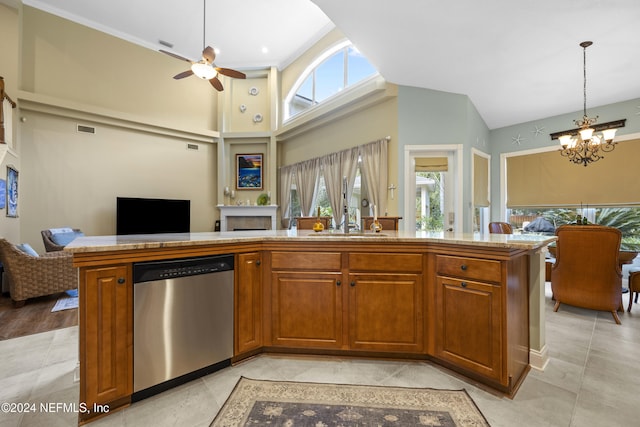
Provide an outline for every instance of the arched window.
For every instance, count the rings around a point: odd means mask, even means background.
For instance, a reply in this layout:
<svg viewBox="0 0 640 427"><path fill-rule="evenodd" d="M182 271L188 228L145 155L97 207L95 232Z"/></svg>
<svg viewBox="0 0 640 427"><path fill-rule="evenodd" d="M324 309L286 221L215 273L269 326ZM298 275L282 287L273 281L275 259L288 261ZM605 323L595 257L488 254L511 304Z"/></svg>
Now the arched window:
<svg viewBox="0 0 640 427"><path fill-rule="evenodd" d="M285 99L285 108L284 121L320 103L341 92L348 87L378 73L377 70L360 53L349 41L344 41L326 51L310 64L297 81Z"/></svg>

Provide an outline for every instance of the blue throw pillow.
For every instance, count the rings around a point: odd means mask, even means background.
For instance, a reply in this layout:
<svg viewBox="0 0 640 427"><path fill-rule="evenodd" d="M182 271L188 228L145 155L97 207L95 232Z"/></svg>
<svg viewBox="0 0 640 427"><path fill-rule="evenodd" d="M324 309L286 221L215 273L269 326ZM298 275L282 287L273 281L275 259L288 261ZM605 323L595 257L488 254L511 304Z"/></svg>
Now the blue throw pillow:
<svg viewBox="0 0 640 427"><path fill-rule="evenodd" d="M23 244L16 245L17 248L23 252L27 254L32 256L37 257L39 256L37 252L27 243L23 243Z"/></svg>
<svg viewBox="0 0 640 427"><path fill-rule="evenodd" d="M61 246L65 246L78 237L84 236L84 233L80 232L76 232L70 231L72 232L64 232L52 234L51 239L56 244Z"/></svg>

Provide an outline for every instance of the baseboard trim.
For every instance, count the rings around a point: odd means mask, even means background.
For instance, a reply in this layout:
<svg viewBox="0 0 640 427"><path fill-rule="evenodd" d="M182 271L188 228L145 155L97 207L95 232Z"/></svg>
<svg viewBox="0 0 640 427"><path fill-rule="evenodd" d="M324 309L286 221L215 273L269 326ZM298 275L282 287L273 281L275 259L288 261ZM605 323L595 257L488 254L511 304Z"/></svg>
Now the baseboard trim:
<svg viewBox="0 0 640 427"><path fill-rule="evenodd" d="M541 371L544 371L546 367L549 362L548 348L545 343L542 349L538 351L539 350L530 349L530 366L534 369Z"/></svg>

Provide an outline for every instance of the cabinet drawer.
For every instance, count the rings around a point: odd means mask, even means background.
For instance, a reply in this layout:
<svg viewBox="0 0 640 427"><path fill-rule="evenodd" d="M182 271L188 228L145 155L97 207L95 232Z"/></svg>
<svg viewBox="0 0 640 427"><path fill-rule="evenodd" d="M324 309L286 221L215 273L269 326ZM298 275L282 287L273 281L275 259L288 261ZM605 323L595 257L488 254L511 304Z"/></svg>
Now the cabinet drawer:
<svg viewBox="0 0 640 427"><path fill-rule="evenodd" d="M402 272L422 272L422 254L378 253L349 253L349 267L350 271L359 271Z"/></svg>
<svg viewBox="0 0 640 427"><path fill-rule="evenodd" d="M496 261L462 257L436 255L436 270L438 275L452 276L488 281L501 282L501 261Z"/></svg>
<svg viewBox="0 0 640 427"><path fill-rule="evenodd" d="M271 265L273 270L293 269L301 271L317 270L324 271L339 271L342 265L341 260L341 254L338 252L294 252L282 251L278 252L274 251L271 257Z"/></svg>

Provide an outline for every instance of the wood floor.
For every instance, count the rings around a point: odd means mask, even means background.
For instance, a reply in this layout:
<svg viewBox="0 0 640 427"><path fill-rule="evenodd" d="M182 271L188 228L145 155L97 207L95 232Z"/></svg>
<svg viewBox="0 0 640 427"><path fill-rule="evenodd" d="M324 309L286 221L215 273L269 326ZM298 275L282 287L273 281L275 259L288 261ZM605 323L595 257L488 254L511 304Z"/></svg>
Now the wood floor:
<svg viewBox="0 0 640 427"><path fill-rule="evenodd" d="M71 309L54 312L50 312L57 300L63 293L53 295L35 298L27 300L24 306L20 308L14 308L8 294L0 294L0 340L4 340L37 333L68 327L74 326L78 324L78 309Z"/></svg>

